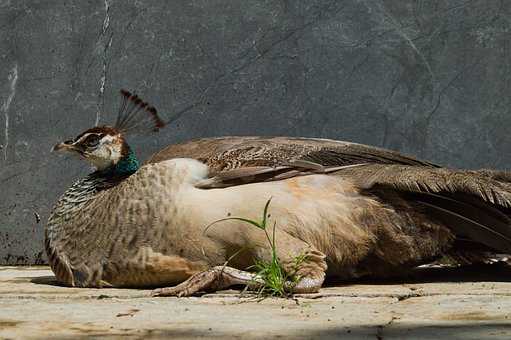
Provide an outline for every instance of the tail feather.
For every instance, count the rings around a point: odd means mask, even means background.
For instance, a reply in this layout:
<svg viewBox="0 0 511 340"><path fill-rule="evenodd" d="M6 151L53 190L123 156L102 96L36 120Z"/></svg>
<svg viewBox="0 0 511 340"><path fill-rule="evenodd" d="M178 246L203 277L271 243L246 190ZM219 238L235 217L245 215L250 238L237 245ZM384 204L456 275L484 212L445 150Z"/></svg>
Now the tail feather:
<svg viewBox="0 0 511 340"><path fill-rule="evenodd" d="M369 189L378 186L389 188L404 192L413 192L420 193L424 192L437 193L466 194L477 197L482 200L495 205L505 208L511 208L511 184L504 181L492 179L492 176L475 171L466 171L454 170L443 168L434 168L411 166L379 164L369 164L342 170L337 174L343 176L347 176L357 184L360 188Z"/></svg>
<svg viewBox="0 0 511 340"><path fill-rule="evenodd" d="M454 198L430 193L424 193L417 196L417 201L425 205L429 205L431 207L438 207L444 210L458 215L467 220L472 221L483 229L488 231L490 234L507 239L511 243L511 219L503 213L486 202L476 201L469 202ZM479 238L470 238L474 240L482 240ZM459 235L463 235L463 231L460 231ZM451 228L456 228L456 225Z"/></svg>
<svg viewBox="0 0 511 340"><path fill-rule="evenodd" d="M407 200L418 203L426 213L425 215L445 225L459 238L467 238L499 252L511 254L511 175L505 172L479 171L465 171L436 168L396 165L369 164L353 168L344 169L335 174L348 178L354 182L363 190L373 191L388 190L402 194Z"/></svg>
<svg viewBox="0 0 511 340"><path fill-rule="evenodd" d="M473 240L477 240L481 243L493 249L507 253L511 253L511 238L497 231L493 228L463 215L457 213L451 210L446 209L434 204L418 201L419 202L430 209L434 216L441 220L453 230L457 235L468 238Z"/></svg>

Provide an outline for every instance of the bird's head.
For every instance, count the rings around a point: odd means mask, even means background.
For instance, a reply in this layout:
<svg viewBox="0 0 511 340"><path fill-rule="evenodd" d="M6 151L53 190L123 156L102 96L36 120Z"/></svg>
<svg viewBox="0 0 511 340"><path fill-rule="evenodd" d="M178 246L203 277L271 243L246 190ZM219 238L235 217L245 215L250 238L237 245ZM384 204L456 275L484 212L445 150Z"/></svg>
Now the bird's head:
<svg viewBox="0 0 511 340"><path fill-rule="evenodd" d="M73 139L58 143L53 147L52 151L73 153L87 160L99 171L113 171L120 174L135 172L138 168L139 164L133 152L126 142L124 135L130 133L138 132L157 131L166 124L158 117L156 109L140 99L137 95L134 95L127 91L121 89L122 101L115 125L111 126L97 126L86 130Z"/></svg>
<svg viewBox="0 0 511 340"><path fill-rule="evenodd" d="M116 164L125 156L129 149L125 140L121 132L112 127L105 126L91 128L79 134L76 138L59 143L54 146L52 151L64 152L68 152L76 154L87 160L98 170L104 170Z"/></svg>

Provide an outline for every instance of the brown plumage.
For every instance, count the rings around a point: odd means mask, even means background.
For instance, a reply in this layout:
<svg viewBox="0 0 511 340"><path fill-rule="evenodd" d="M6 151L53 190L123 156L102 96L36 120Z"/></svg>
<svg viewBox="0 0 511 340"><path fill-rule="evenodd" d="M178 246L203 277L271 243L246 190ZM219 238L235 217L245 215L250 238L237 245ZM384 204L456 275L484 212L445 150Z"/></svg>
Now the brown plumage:
<svg viewBox="0 0 511 340"><path fill-rule="evenodd" d="M415 267L448 255L454 258L480 258L487 252L511 253L511 177L508 173L489 170L469 171L448 169L391 151L359 144L320 139L275 137L227 137L203 139L170 146L155 154L141 168L124 140L122 129L117 126L109 130L103 127L96 147L84 146L90 130L73 141L59 144L56 149L80 152L99 169L70 188L58 202L49 220L46 232L46 247L51 266L60 281L76 286L178 286L157 291L161 295L192 294L200 290L222 288L232 284L252 282L254 275L244 271L258 259L268 259L269 253L264 232L236 221L225 221L206 228L211 223L229 216L258 219L267 200L272 197L270 225L275 223L278 255L286 271L294 271L294 258L305 254L305 259L295 274L302 278L293 290L301 292L317 291L326 276L351 279L366 275L381 276L399 275ZM229 268L220 267L229 259ZM120 155L115 150L130 150Z"/></svg>

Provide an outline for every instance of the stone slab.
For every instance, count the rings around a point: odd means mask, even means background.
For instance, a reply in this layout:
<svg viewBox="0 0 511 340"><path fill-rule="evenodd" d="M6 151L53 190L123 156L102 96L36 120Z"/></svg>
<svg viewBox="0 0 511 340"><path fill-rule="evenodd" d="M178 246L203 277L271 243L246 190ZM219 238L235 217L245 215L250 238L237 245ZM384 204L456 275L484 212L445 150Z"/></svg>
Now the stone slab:
<svg viewBox="0 0 511 340"><path fill-rule="evenodd" d="M443 283L434 282L418 283L357 284L325 288L318 294L297 296L293 299L259 298L252 295L240 296L239 291L232 290L191 298L151 298L148 290L118 289L82 289L56 286L51 272L45 267L0 267L0 338L13 339L33 338L74 339L79 338L123 339L162 338L189 339L207 338L280 339L464 339L509 339L511 335L511 283L499 281Z"/></svg>

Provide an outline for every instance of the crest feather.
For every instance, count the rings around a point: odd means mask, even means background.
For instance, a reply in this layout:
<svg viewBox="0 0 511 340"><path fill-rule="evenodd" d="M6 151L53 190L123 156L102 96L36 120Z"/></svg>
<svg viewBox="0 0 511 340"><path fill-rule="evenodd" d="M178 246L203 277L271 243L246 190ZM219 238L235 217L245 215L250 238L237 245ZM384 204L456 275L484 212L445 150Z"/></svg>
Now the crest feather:
<svg viewBox="0 0 511 340"><path fill-rule="evenodd" d="M136 95L124 89L120 89L121 97L121 102L114 128L123 133L142 133L158 131L161 128L165 126L165 122L159 117L156 109Z"/></svg>

